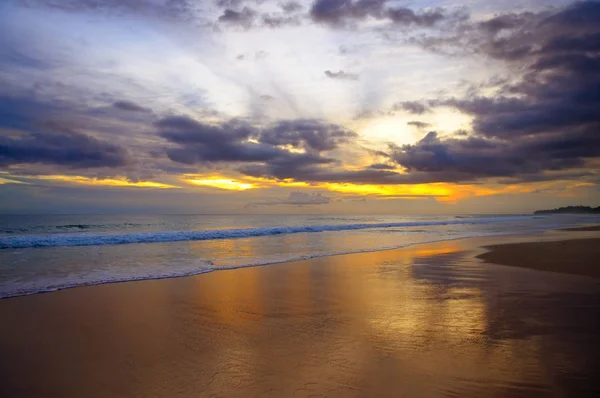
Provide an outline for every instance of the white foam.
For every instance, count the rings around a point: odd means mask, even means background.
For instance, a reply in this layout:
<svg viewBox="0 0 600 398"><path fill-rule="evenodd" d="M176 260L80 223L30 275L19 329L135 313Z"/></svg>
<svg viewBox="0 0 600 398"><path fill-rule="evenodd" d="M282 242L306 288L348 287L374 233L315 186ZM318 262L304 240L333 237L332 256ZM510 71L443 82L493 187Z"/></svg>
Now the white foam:
<svg viewBox="0 0 600 398"><path fill-rule="evenodd" d="M73 233L38 235L26 235L0 236L0 249L71 246L115 245L120 244L192 241L243 238L287 234L358 230L365 229L453 225L474 224L483 224L534 219L534 216L512 216L510 217L499 217L436 221L399 222L395 223L350 224L290 226L212 230L174 231L141 232L135 233Z"/></svg>
<svg viewBox="0 0 600 398"><path fill-rule="evenodd" d="M58 279L50 279L44 278L32 281L23 282L13 281L8 281L0 285L0 299L42 293L52 292L64 289L79 287L123 282L147 280L164 279L196 275L213 271L215 268L205 266L193 269L189 269L167 272L156 272L137 275L133 274L125 275L101 275L94 273Z"/></svg>

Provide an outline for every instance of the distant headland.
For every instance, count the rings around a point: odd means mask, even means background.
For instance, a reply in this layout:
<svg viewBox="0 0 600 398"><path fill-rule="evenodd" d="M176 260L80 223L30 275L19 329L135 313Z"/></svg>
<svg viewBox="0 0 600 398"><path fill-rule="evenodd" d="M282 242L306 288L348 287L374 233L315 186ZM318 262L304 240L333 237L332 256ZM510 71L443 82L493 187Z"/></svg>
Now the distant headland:
<svg viewBox="0 0 600 398"><path fill-rule="evenodd" d="M537 215L552 214L600 214L600 207L578 206L566 206L568 207L563 207L547 210L538 210L533 213Z"/></svg>

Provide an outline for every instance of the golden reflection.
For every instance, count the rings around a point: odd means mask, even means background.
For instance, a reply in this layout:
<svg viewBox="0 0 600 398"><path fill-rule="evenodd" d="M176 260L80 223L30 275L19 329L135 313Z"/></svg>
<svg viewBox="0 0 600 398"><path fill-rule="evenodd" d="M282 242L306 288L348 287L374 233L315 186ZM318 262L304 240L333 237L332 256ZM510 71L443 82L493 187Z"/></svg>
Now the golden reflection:
<svg viewBox="0 0 600 398"><path fill-rule="evenodd" d="M196 289L198 300L206 306L209 314L219 323L240 329L247 330L251 322L255 322L264 314L263 299L266 295L262 291L259 278L260 272L258 268L251 267L237 270L226 270L214 272L210 276L216 283L204 284L202 278L194 279L198 284ZM253 247L242 240L221 240L216 247L212 248L211 257L222 259L226 262L227 258L242 256L252 258L258 257ZM192 248L197 247L199 252L198 256L203 257L204 242L196 242L192 244Z"/></svg>
<svg viewBox="0 0 600 398"><path fill-rule="evenodd" d="M424 347L432 341L441 340L448 342L461 343L468 335L480 337L487 327L486 306L479 287L463 287L459 288L430 281L425 277L430 273L453 271L460 274L460 265L448 263L447 255L464 251L463 245L457 241L415 246L397 250L376 252L349 256L338 256L327 259L328 263L333 264L336 274L332 279L344 281L332 285L336 295L343 297L340 301L341 305L349 311L360 311L363 326L373 338L384 346L399 349L403 347ZM423 278L415 279L413 269L417 266L427 269ZM347 260L353 258L353 272L347 272ZM356 272L356 267L360 267L360 272Z"/></svg>
<svg viewBox="0 0 600 398"><path fill-rule="evenodd" d="M440 242L433 245L415 245L407 248L407 252L411 253L411 257L418 257L422 258L431 257L438 255L456 253L465 250L458 241L446 241L444 242Z"/></svg>
<svg viewBox="0 0 600 398"><path fill-rule="evenodd" d="M223 325L248 332L254 332L254 326L264 314L263 301L264 295L261 291L261 286L258 280L259 276L257 268L251 268L213 272L211 276L213 284L205 284L201 278L194 279L198 284L196 288L197 300L201 303L210 319Z"/></svg>

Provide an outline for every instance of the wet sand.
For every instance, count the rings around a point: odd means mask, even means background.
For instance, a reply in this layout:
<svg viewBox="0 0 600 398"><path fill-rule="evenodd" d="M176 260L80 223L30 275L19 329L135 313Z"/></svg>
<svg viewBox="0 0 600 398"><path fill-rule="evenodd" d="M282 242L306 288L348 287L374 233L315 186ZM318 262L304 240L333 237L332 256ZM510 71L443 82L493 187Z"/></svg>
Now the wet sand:
<svg viewBox="0 0 600 398"><path fill-rule="evenodd" d="M561 230L563 231L581 232L600 231L600 225L596 225L592 226L581 227L571 228L567 228Z"/></svg>
<svg viewBox="0 0 600 398"><path fill-rule="evenodd" d="M600 391L600 334L600 282L590 278L487 264L475 258L486 244L522 241L523 237L451 241L380 252L329 257L293 263L216 272L193 277L95 286L0 300L0 397L465 397L538 397L593 396ZM540 240L557 239L558 234Z"/></svg>
<svg viewBox="0 0 600 398"><path fill-rule="evenodd" d="M490 263L529 268L537 270L589 276L600 279L600 238L590 238L588 239L574 239L551 242L533 242L486 246L490 251L477 257ZM571 229L568 231L596 231L591 229Z"/></svg>

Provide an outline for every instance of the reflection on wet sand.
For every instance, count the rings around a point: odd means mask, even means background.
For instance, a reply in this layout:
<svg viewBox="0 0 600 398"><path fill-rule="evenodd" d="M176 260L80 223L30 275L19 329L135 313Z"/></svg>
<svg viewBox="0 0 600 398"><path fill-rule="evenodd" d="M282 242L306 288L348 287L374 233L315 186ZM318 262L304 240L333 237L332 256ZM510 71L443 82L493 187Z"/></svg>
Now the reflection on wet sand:
<svg viewBox="0 0 600 398"><path fill-rule="evenodd" d="M473 258L478 242L463 240L411 247L399 250L322 258L289 264L224 271L187 278L98 286L0 301L0 315L5 326L0 331L0 350L6 355L0 366L0 395L60 397L243 396L413 397L418 396L592 396L600 387L597 371L600 362L593 353L600 347L599 325L600 285L588 279L485 264ZM235 249L251 251L252 247Z"/></svg>

